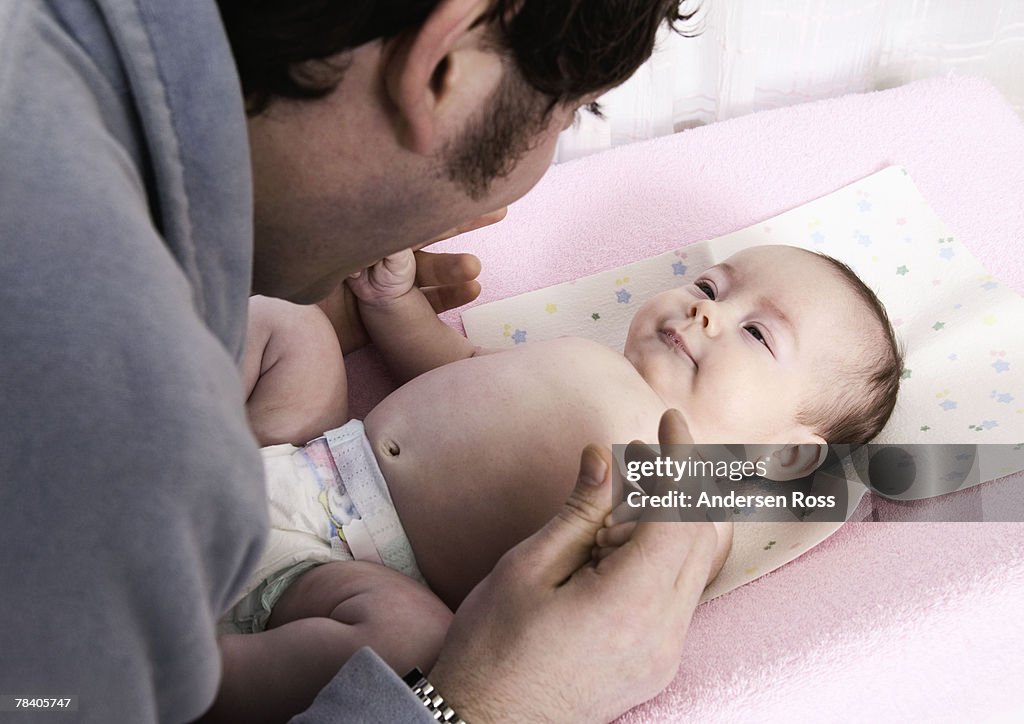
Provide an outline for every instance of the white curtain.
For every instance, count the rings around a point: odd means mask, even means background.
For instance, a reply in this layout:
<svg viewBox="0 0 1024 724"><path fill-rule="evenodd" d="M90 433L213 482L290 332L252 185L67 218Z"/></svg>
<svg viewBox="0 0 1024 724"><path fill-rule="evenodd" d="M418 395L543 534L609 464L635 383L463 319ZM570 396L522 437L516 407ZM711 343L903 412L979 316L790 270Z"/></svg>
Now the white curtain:
<svg viewBox="0 0 1024 724"><path fill-rule="evenodd" d="M685 28L701 34L691 39L663 31L652 57L628 82L599 99L606 119L601 120L582 112L576 125L562 134L555 160L564 161L603 149L757 111L818 99L897 86L920 78L958 73L984 76L994 83L1024 119L1024 0L882 0L854 2L847 0L685 0L681 8L698 12Z"/></svg>

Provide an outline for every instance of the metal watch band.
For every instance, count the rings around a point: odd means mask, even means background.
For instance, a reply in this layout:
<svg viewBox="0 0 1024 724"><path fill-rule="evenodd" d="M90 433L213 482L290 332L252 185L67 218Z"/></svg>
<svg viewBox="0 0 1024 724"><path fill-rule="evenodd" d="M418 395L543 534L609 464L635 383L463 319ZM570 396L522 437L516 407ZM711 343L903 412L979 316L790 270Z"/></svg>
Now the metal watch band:
<svg viewBox="0 0 1024 724"><path fill-rule="evenodd" d="M445 722L449 724L466 724L446 702L440 694L426 678L419 668L414 668L404 676L403 680L432 715L436 721Z"/></svg>

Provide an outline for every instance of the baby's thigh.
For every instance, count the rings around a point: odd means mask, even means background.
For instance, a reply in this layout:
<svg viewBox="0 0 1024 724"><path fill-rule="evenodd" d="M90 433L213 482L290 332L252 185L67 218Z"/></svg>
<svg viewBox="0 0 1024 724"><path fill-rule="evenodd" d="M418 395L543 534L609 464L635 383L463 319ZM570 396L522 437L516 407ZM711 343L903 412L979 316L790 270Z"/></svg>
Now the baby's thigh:
<svg viewBox="0 0 1024 724"><path fill-rule="evenodd" d="M346 647L370 646L397 671L414 667L430 668L439 652L452 618L452 611L425 585L381 565L363 561L338 561L317 566L300 576L282 595L273 609L267 628L271 629L306 619L329 619L344 626Z"/></svg>

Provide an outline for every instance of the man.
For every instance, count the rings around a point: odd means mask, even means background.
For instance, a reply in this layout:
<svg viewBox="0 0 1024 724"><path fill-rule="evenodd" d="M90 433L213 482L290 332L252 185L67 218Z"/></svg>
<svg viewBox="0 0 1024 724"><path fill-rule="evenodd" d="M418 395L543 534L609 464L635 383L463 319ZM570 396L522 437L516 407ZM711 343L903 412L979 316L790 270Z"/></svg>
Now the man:
<svg viewBox="0 0 1024 724"><path fill-rule="evenodd" d="M260 458L246 422L237 368L250 292L311 303L333 294L348 272L507 204L530 189L549 163L556 137L578 106L625 79L650 52L655 28L675 11L673 2L297 2L221 2L224 25L212 0L0 1L0 350L0 578L0 695L76 697L80 721L183 721L203 715L216 694L220 665L213 625L258 557L266 527ZM466 721L608 719L659 691L675 672L685 630L709 567L712 533L702 527L643 525L627 545L596 568L586 561L608 506L608 451L588 447L581 459L581 481L559 517L507 555L459 609L430 681ZM304 716L307 721L432 721L415 694L368 649L348 662ZM457 300L473 293L458 257L425 264ZM687 439L681 419L668 415L662 427L665 442Z"/></svg>

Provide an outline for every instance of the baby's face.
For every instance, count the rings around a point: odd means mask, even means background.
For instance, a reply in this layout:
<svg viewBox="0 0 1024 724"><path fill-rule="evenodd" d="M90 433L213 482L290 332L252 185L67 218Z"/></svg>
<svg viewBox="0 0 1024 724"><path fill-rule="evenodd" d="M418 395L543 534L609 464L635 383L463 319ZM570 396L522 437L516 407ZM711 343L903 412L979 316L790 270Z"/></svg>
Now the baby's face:
<svg viewBox="0 0 1024 724"><path fill-rule="evenodd" d="M797 422L798 415L817 395L829 394L829 382L843 365L859 354L864 342L874 334L864 304L827 262L803 250L782 246L763 246L744 250L699 275L692 284L659 294L641 307L631 322L624 354L665 403L682 411L697 442L740 443L796 443L821 441L813 432Z"/></svg>

